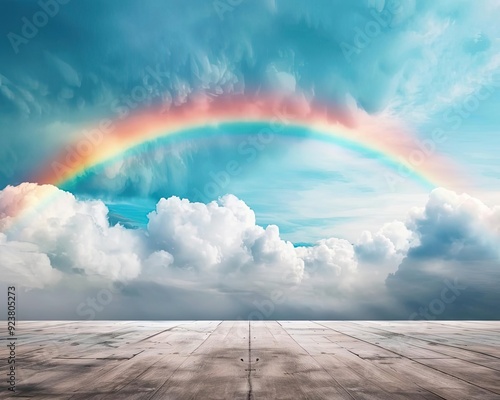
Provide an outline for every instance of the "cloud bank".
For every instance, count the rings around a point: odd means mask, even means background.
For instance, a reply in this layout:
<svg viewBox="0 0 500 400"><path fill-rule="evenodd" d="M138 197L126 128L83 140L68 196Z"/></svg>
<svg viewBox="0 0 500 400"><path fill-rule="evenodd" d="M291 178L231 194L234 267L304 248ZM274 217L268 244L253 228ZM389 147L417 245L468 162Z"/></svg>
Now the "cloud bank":
<svg viewBox="0 0 500 400"><path fill-rule="evenodd" d="M439 188L430 193L426 206L411 209L405 221L394 221L385 225L377 232L363 232L355 244L341 238L326 238L309 247L297 246L282 239L277 225L262 227L256 224L254 212L241 200L230 194L206 205L175 197L160 200L148 217L147 229L128 229L119 224L110 225L106 206L100 201L79 200L69 193L48 185L25 183L18 186L9 186L0 192L0 245L2 282L31 289L27 296L37 298L49 296L68 318L81 318L74 305L65 306L62 287L78 287L79 295L120 284L113 303L102 308L128 319L140 319L144 314L153 317L172 317L182 310L184 318L199 317L200 303L193 304L190 299L205 299L213 308L203 311L206 318L247 316L260 305L272 315L262 315L269 318L300 316L359 318L417 318L426 318L418 311L435 298L451 282L460 295L441 312L427 316L492 318L499 316L492 302L499 299L494 283L500 276L498 243L500 235L500 207L489 207L473 197ZM151 303L153 297L168 299L168 307L180 307L170 312L166 304ZM38 318L49 317L50 313L39 310Z"/></svg>

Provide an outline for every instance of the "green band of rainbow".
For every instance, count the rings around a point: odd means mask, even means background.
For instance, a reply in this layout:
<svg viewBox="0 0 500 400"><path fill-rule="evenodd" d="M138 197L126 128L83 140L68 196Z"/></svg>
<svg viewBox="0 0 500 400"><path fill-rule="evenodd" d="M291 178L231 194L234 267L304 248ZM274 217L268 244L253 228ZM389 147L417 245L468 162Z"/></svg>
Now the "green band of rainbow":
<svg viewBox="0 0 500 400"><path fill-rule="evenodd" d="M276 134L296 136L306 135L311 138L335 144L354 151L362 151L377 157L389 167L394 174L416 180L428 186L449 186L456 178L452 172L453 168L448 161L434 153L427 154L419 147L414 137L401 130L382 124L376 124L365 115L349 122L352 126L340 122L338 115L333 116L323 107L310 108L306 111L290 111L290 107L276 107L271 100L264 98L259 101L240 99L223 99L207 104L191 104L177 108L167 113L162 113L155 109L146 110L129 117L108 123L106 133L94 129L86 132L71 146L61 151L59 155L49 160L33 181L61 186L92 169L123 156L132 149L146 143L171 138L177 140L193 140L203 137L202 128L208 126L226 126L240 124L267 124L271 127L283 127L282 131L275 130Z"/></svg>

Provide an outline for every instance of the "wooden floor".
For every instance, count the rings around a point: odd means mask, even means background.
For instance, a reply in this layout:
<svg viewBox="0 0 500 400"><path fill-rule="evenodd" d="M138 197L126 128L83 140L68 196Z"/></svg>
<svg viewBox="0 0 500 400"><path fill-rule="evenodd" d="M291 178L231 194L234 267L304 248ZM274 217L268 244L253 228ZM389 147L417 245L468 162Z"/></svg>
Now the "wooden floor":
<svg viewBox="0 0 500 400"><path fill-rule="evenodd" d="M287 321L245 322L241 321L119 322L20 322L17 331L17 398L88 400L93 399L394 399L482 399L500 399L500 322L377 322ZM9 398L9 393L5 388L4 371L2 367L0 398ZM2 344L0 358L5 361L7 355L6 346Z"/></svg>

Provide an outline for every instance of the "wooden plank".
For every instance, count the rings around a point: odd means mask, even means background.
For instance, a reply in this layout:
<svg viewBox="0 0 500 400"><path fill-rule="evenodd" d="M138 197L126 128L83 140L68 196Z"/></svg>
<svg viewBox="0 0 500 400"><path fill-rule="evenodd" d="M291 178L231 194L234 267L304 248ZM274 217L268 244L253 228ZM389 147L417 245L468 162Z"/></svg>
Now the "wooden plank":
<svg viewBox="0 0 500 400"><path fill-rule="evenodd" d="M128 383L134 380L166 355L171 355L171 360L183 360L203 342L217 326L217 324L193 322L181 324L169 330L158 328L155 331L140 335L135 342L125 346L126 355L131 350L141 351L138 355L130 359L123 360L117 365L105 370L100 371L98 377L91 374L81 381L81 388L75 391L81 395L74 398L85 399L96 392L103 394L102 398L112 395L126 387Z"/></svg>
<svg viewBox="0 0 500 400"><path fill-rule="evenodd" d="M380 357L376 357L377 347L366 343L354 340L350 337L343 339L341 334L326 330L323 335L328 339L336 342L340 347L330 354L317 354L313 357L328 371L332 371L337 378L354 398L373 398L403 399L409 396L414 399L438 399L436 395L401 377L397 378L379 368L369 360L391 359L400 358L395 353L384 354ZM308 334L296 334L294 338L304 349L309 350ZM366 388L372 389L367 393Z"/></svg>
<svg viewBox="0 0 500 400"><path fill-rule="evenodd" d="M330 375L323 367L300 346L293 339L278 322L252 322L251 327L251 372L252 393L255 398L265 399L269 398L276 399L307 398L316 399L353 399L337 380ZM300 321L295 326L299 329Z"/></svg>
<svg viewBox="0 0 500 400"><path fill-rule="evenodd" d="M411 358L457 358L500 371L500 358L475 351L469 348L463 348L451 345L447 342L441 343L420 338L413 336L408 336L398 332L397 334L381 328L380 327L374 328L365 324L357 324L362 331L378 332L383 338L371 341L365 338L369 342ZM416 352L416 348L425 350L427 353ZM385 335L390 332L389 336Z"/></svg>
<svg viewBox="0 0 500 400"><path fill-rule="evenodd" d="M491 391L500 395L500 383L499 379L500 375L498 371L462 360L454 359L425 359L421 360L415 360L423 364L467 382L471 383L480 387Z"/></svg>
<svg viewBox="0 0 500 400"><path fill-rule="evenodd" d="M378 399L399 399L500 400L500 384L498 380L500 368L500 322L492 321L279 321L252 322L249 326L247 321L37 321L23 322L18 331L17 362L17 397L42 399L101 400L124 398L135 400L168 399ZM1 346L0 357L5 359L7 347ZM10 398L7 390L1 390L0 398Z"/></svg>
<svg viewBox="0 0 500 400"><path fill-rule="evenodd" d="M204 399L246 399L248 391L246 366L248 335L245 322L233 322L221 323L215 331L183 360L172 373L167 375L165 380L161 387L153 393L151 399L193 399L197 398Z"/></svg>
<svg viewBox="0 0 500 400"><path fill-rule="evenodd" d="M422 364L424 360L430 363L435 362L445 364L456 361L450 357L444 359L435 357L414 361L407 357L403 357L398 358L372 359L370 361L396 378L400 379L409 380L415 384L443 398L456 399L470 399L474 398L495 399L500 399L498 395L491 391L484 388L476 382L468 382L446 373ZM343 330L342 324L317 322L320 324L330 326L337 331ZM355 329L351 329L350 334L356 336L363 336L356 334ZM365 328L365 323L357 323L361 328ZM405 336L399 335L404 337L400 340L404 345ZM413 323L406 323L404 327L408 328L408 325ZM402 347L404 353L404 346L399 346L400 350Z"/></svg>

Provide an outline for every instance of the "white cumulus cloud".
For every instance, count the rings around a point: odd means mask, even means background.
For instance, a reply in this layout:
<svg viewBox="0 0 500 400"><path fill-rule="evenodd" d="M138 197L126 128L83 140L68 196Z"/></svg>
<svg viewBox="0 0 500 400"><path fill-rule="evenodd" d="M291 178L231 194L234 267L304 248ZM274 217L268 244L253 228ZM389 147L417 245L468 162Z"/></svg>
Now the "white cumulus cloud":
<svg viewBox="0 0 500 400"><path fill-rule="evenodd" d="M404 310L414 311L409 304L429 301L445 282L454 282L483 295L479 298L470 297L462 288L469 309L486 316L485 303L498 297L492 284L499 275L499 256L500 208L487 206L471 196L440 189L432 191L425 207L410 210L406 222L394 221L385 225L376 233L364 232L355 245L341 238L325 238L308 247L297 247L282 238L276 224L263 227L256 224L255 213L241 200L230 194L205 205L176 197L160 200L150 215L146 229L128 229L120 225L109 226L107 209L102 201L77 199L71 194L50 186L25 183L16 187L10 186L0 192L0 270L1 282L46 290L71 282L76 287L98 281L122 281L134 291L139 310L147 297L146 288L154 289L155 296L176 302L176 293L183 298L184 307L195 307L196 297L188 301L188 293L197 294L223 307L229 307L228 301L238 299L246 311L253 295L269 298L278 290L288 310L300 310L302 316L308 308L319 314L335 311L339 317L346 312L366 318L391 315L392 311L405 318ZM454 316L460 316L461 302L449 309ZM158 305L158 313L166 310Z"/></svg>

